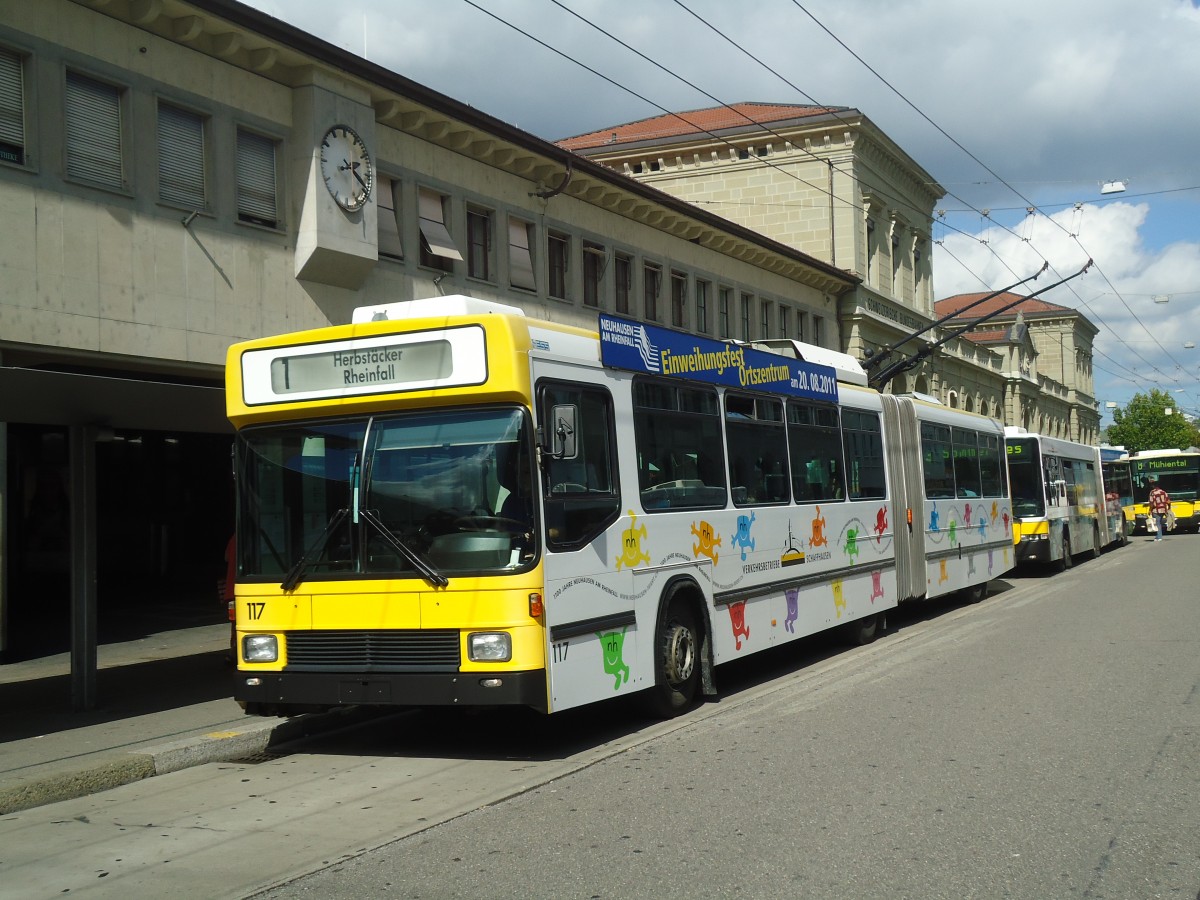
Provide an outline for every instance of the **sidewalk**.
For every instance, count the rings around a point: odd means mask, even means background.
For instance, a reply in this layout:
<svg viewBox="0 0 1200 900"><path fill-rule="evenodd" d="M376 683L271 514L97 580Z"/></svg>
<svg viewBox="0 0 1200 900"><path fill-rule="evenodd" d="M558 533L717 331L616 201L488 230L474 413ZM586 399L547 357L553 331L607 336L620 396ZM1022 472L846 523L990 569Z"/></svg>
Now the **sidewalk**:
<svg viewBox="0 0 1200 900"><path fill-rule="evenodd" d="M225 660L229 637L228 623L177 628L98 647L97 708L86 712L71 711L69 653L0 666L0 814L80 796L193 765L252 757L279 743L347 722L343 713L287 719L247 717L232 698L233 667Z"/></svg>

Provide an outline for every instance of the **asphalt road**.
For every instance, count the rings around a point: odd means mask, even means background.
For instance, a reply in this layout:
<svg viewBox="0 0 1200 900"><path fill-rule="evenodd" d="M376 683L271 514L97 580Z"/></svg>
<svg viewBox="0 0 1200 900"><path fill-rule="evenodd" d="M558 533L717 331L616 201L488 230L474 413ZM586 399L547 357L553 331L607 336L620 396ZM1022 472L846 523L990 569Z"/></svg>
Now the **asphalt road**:
<svg viewBox="0 0 1200 900"><path fill-rule="evenodd" d="M1200 896L1200 536L1180 535L1157 545L1140 541L1058 575L1021 574L996 582L997 592L979 605L934 604L894 614L887 634L871 646L849 649L819 638L717 672L723 698L670 723L645 720L627 704L609 703L547 719L516 714L404 713L290 746L285 753L243 762L206 765L0 819L0 895L18 897L400 897L639 898L644 897L1135 898Z"/></svg>
<svg viewBox="0 0 1200 900"><path fill-rule="evenodd" d="M262 897L444 897L649 898L654 897L1133 898L1200 897L1200 592L1197 588L1199 538L1187 535L1157 546L1141 541L1054 577L1011 578L1011 589L986 601L905 626L878 643L749 687L729 702L707 707L685 726L530 791L269 891Z"/></svg>

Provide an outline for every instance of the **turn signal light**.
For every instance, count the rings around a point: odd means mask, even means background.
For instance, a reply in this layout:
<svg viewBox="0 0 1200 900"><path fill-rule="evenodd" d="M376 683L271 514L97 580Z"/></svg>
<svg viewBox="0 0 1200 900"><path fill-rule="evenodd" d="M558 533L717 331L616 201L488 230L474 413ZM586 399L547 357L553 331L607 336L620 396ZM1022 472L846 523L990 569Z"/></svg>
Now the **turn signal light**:
<svg viewBox="0 0 1200 900"><path fill-rule="evenodd" d="M529 606L529 614L531 618L540 618L544 611L542 595L535 592L529 594L528 598Z"/></svg>

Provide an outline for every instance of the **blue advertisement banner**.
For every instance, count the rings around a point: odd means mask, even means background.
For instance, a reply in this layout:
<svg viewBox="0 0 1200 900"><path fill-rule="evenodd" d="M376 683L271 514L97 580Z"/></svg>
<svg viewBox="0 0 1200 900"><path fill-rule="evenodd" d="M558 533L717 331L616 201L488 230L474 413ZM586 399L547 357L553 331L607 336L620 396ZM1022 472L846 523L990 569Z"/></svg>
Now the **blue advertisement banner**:
<svg viewBox="0 0 1200 900"><path fill-rule="evenodd" d="M735 345L606 315L599 315L599 328L602 362L605 366L649 374L683 378L731 387L777 393L810 399L834 402L838 401L838 384L835 370L827 366L809 363L744 346Z"/></svg>

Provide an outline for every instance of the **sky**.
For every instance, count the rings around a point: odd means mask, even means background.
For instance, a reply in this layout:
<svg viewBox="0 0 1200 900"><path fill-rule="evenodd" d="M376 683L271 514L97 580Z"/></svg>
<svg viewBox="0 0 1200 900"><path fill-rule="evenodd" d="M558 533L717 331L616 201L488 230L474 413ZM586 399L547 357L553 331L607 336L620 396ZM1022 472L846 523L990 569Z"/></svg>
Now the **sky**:
<svg viewBox="0 0 1200 900"><path fill-rule="evenodd" d="M1090 266L1084 274L1038 296L1083 313L1096 327L1094 373L1103 426L1112 423L1109 402L1123 408L1135 394L1163 389L1185 413L1200 414L1200 348L1200 298L1200 121L1195 98L1200 86L1200 0L674 0L338 0L247 0L251 6L548 141L662 114L746 101L846 106L858 109L921 166L944 191L933 224L935 298L1005 288L1049 265L1048 271L1019 290L1032 293ZM1102 184L1123 181L1125 192L1101 194Z"/></svg>

